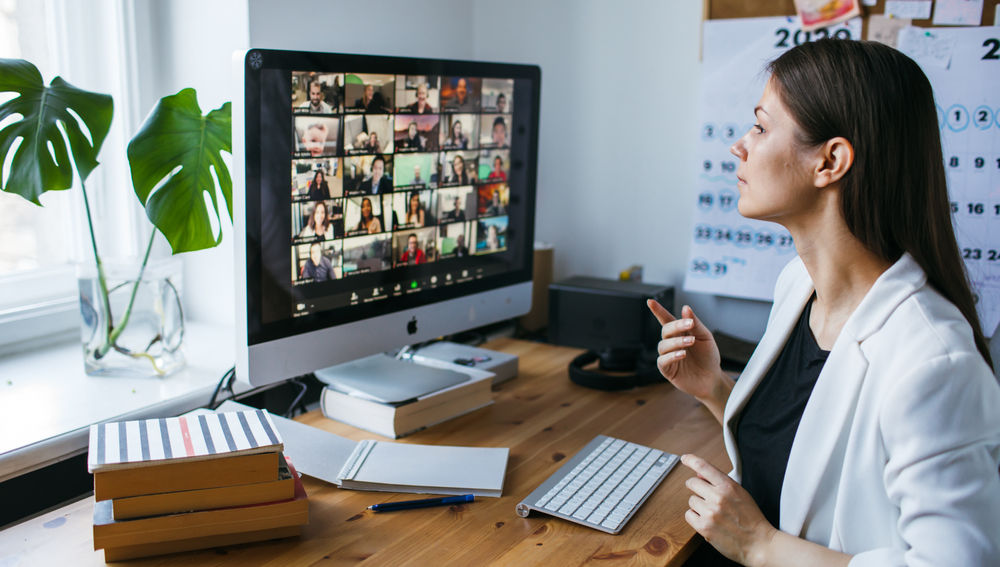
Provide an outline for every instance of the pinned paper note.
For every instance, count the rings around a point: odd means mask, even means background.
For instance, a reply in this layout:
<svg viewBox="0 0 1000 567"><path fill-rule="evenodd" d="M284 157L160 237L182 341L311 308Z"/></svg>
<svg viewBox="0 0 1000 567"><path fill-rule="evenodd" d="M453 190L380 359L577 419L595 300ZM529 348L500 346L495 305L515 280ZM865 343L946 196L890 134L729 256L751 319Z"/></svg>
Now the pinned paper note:
<svg viewBox="0 0 1000 567"><path fill-rule="evenodd" d="M942 34L938 31L932 31L914 27L906 27L899 31L897 48L920 64L925 67L936 67L944 69L949 68L955 45L954 36Z"/></svg>
<svg viewBox="0 0 1000 567"><path fill-rule="evenodd" d="M850 19L860 15L860 7L857 0L793 0L804 31L809 31L830 26Z"/></svg>
<svg viewBox="0 0 1000 567"><path fill-rule="evenodd" d="M895 48L898 43L898 36L900 31L910 25L911 20L907 19L889 18L882 15L874 14L869 17L867 31L867 39L873 41L877 41Z"/></svg>
<svg viewBox="0 0 1000 567"><path fill-rule="evenodd" d="M931 17L931 11L933 3L931 0L887 0L885 4L885 15L894 18L923 19L927 19Z"/></svg>
<svg viewBox="0 0 1000 567"><path fill-rule="evenodd" d="M938 0L935 7L933 21L934 25L979 26L982 20L983 7L984 3L983 0Z"/></svg>

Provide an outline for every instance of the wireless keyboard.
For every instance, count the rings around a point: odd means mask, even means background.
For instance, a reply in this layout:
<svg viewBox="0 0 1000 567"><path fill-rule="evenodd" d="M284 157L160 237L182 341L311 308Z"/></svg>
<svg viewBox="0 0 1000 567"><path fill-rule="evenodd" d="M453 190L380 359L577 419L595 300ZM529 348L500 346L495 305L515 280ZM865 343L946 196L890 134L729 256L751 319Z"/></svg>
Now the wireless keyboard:
<svg viewBox="0 0 1000 567"><path fill-rule="evenodd" d="M618 533L670 471L680 461L677 455L599 434L516 506L518 516L526 517L534 510L555 516L612 534Z"/></svg>

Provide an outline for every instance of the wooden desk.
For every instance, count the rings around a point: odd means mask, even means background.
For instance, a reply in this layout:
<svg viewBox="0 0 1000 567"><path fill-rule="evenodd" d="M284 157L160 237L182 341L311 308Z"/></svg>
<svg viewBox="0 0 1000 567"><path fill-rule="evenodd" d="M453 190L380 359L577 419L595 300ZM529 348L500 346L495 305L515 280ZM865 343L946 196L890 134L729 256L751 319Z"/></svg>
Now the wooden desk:
<svg viewBox="0 0 1000 567"><path fill-rule="evenodd" d="M700 542L683 518L689 494L683 483L692 473L679 464L618 535L610 535L540 513L523 519L514 512L517 503L597 434L606 434L676 453L695 452L726 471L729 467L719 425L699 403L665 383L624 392L603 392L579 387L567 380L566 367L579 350L503 338L484 346L520 355L520 376L497 387L493 405L402 439L409 443L510 447L510 455L502 498L484 498L465 505L376 514L365 509L372 503L415 498L411 495L344 490L308 477L303 478L310 500L310 522L302 537L149 558L135 563L162 565L425 565L576 565L587 563L606 565L680 565ZM103 565L103 551L92 550L92 496L0 532L0 565ZM324 418L318 410L298 418L305 423L354 439L372 438L372 434Z"/></svg>

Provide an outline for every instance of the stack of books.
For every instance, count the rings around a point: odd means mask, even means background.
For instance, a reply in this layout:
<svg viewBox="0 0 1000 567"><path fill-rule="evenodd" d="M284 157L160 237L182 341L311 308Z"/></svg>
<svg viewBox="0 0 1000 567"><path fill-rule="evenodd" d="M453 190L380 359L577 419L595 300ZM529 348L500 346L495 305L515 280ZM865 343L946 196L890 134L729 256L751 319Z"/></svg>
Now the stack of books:
<svg viewBox="0 0 1000 567"><path fill-rule="evenodd" d="M376 401L355 393L342 390L328 383L321 392L320 406L324 415L329 418L394 439L493 404L492 391L494 372L431 360L420 363L462 373L470 377L467 381L412 399L396 403Z"/></svg>
<svg viewBox="0 0 1000 567"><path fill-rule="evenodd" d="M282 440L269 415L260 409L236 412L191 414L178 417L91 425L88 466L94 477L94 549L104 549L106 562L298 535L302 525L308 523L308 501L301 482L292 464L284 458Z"/></svg>

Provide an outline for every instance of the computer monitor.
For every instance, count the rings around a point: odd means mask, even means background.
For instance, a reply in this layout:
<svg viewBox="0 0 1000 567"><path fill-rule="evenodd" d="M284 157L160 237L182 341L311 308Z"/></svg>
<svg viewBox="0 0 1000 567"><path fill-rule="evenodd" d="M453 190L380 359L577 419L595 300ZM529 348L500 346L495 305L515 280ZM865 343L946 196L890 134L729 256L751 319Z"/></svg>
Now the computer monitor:
<svg viewBox="0 0 1000 567"><path fill-rule="evenodd" d="M318 370L329 366L521 315L530 309L532 270L540 69L529 65L256 49L233 56L237 87L233 111L234 228L236 257L237 379L259 386Z"/></svg>

